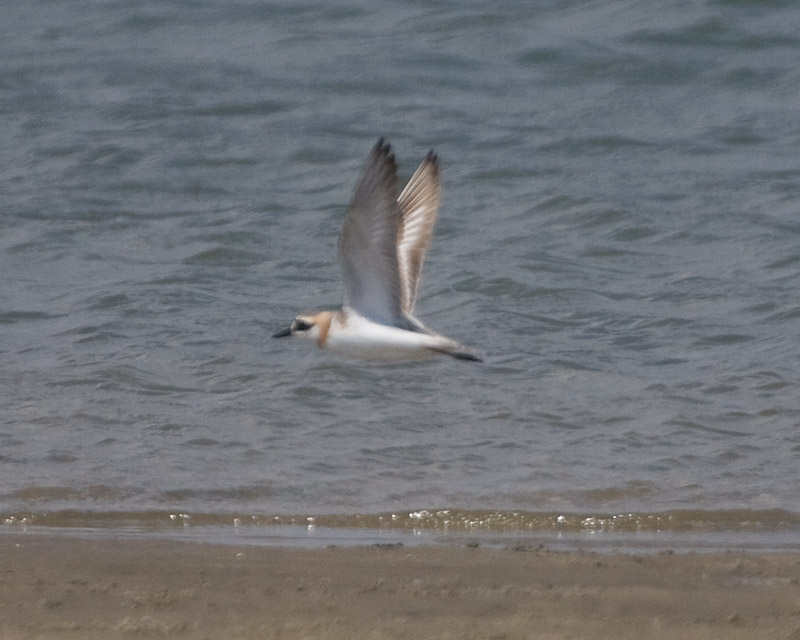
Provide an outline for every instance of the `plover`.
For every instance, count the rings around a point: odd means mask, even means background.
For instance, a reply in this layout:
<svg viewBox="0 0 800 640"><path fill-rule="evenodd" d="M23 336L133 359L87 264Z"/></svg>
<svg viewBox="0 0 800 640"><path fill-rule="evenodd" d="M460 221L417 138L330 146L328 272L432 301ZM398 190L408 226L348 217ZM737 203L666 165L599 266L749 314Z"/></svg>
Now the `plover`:
<svg viewBox="0 0 800 640"><path fill-rule="evenodd" d="M397 167L390 145L381 138L373 148L356 183L338 241L338 256L343 278L344 297L341 309L297 316L289 327L274 334L275 338L294 336L316 343L318 347L346 356L377 361L413 361L444 354L463 360L480 361L479 357L455 341L429 329L413 316L421 272L436 220L441 188L438 158L431 149L398 197L397 192Z"/></svg>

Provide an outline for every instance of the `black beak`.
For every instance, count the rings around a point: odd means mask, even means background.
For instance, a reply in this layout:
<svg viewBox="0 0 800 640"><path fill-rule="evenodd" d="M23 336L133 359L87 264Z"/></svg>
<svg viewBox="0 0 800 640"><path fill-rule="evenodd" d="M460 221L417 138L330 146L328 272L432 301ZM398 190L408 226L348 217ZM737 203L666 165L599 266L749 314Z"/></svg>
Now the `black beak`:
<svg viewBox="0 0 800 640"><path fill-rule="evenodd" d="M276 338L278 338L290 336L292 334L292 330L291 327L290 327L276 333L271 337Z"/></svg>

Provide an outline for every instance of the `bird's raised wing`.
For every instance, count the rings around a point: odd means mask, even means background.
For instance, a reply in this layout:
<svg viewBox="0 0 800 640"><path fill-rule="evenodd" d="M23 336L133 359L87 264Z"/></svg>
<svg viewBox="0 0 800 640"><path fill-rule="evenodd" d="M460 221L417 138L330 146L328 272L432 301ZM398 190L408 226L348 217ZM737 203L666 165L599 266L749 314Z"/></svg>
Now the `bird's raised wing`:
<svg viewBox="0 0 800 640"><path fill-rule="evenodd" d="M400 215L397 198L397 169L390 145L380 139L372 150L356 183L338 242L339 261L342 270L344 287L344 303L362 316L383 324L396 325L402 321L402 302L401 281L398 267L397 244Z"/></svg>
<svg viewBox="0 0 800 640"><path fill-rule="evenodd" d="M401 216L397 239L397 250L402 298L402 310L409 314L413 312L417 296L417 291L421 272L426 253L430 244L436 220L441 190L441 181L437 156L431 150L419 166L397 200Z"/></svg>

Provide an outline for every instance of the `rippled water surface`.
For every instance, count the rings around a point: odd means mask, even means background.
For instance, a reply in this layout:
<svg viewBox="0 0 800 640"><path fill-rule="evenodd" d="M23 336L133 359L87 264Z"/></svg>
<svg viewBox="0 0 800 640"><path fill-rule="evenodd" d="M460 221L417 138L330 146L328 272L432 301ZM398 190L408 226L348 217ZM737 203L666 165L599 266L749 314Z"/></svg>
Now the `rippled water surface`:
<svg viewBox="0 0 800 640"><path fill-rule="evenodd" d="M707 528L800 531L800 340L800 34L800 5L749 0L638 2L359 3L170 1L139 3L36 0L5 7L0 27L0 512L7 522L148 521L186 513L205 519L321 517L361 526L355 518L460 511L462 523L495 517L522 528L557 528L559 514L584 527L586 518L689 518ZM386 366L346 361L270 335L300 312L334 307L341 301L335 242L350 191L367 152L381 134L393 142L404 179L432 146L444 164L443 204L416 311L426 324L480 351L484 364L455 361Z"/></svg>

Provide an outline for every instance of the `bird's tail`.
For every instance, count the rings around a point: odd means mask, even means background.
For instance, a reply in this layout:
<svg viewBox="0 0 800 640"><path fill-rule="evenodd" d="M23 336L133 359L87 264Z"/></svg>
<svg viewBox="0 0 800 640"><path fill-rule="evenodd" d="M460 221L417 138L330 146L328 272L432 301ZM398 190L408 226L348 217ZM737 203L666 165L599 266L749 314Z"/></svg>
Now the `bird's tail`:
<svg viewBox="0 0 800 640"><path fill-rule="evenodd" d="M434 349L436 352L451 356L457 359L462 360L478 362L483 362L483 360L468 349L457 343L453 343L452 346L443 347Z"/></svg>

